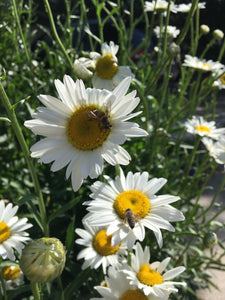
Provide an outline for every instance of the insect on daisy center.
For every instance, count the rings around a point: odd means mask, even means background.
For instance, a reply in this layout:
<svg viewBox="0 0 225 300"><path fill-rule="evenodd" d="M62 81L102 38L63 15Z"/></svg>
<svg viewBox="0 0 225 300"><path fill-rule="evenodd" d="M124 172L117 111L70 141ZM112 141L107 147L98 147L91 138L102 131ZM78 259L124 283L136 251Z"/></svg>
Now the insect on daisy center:
<svg viewBox="0 0 225 300"><path fill-rule="evenodd" d="M7 224L3 222L0 222L0 244L7 240L8 240L8 239L11 235L11 231Z"/></svg>
<svg viewBox="0 0 225 300"><path fill-rule="evenodd" d="M117 73L118 69L117 59L110 54L106 55L105 55L99 58L96 64L96 72L98 76L104 79L112 79L116 73Z"/></svg>
<svg viewBox="0 0 225 300"><path fill-rule="evenodd" d="M148 299L141 291L137 290L128 290L127 293L126 291L124 295L123 293L123 296L119 299L122 300L146 300Z"/></svg>
<svg viewBox="0 0 225 300"><path fill-rule="evenodd" d="M196 126L195 129L201 132L208 132L209 134L210 130L207 126L203 125L199 125L201 126Z"/></svg>
<svg viewBox="0 0 225 300"><path fill-rule="evenodd" d="M7 281L9 280L13 280L17 278L20 274L20 269L19 267L9 266L5 266L7 267L3 267L1 273L2 273L2 277Z"/></svg>
<svg viewBox="0 0 225 300"><path fill-rule="evenodd" d="M67 137L69 141L72 145L78 149L83 150L93 150L101 146L107 138L111 130L111 126L105 127L101 125L101 119L96 118L92 117L95 111L101 112L104 115L104 111L100 110L98 106L92 105L86 105L88 106L83 106L76 110L74 112L71 116L68 121L66 131L67 129Z"/></svg>
<svg viewBox="0 0 225 300"><path fill-rule="evenodd" d="M115 247L111 245L111 241L112 235L106 235L106 230L100 230L95 236L93 242L93 246L96 251L102 256L106 256L111 255L116 253L119 248L120 244L119 244L116 246Z"/></svg>
<svg viewBox="0 0 225 300"><path fill-rule="evenodd" d="M225 84L225 74L223 74L220 78L221 83L224 84Z"/></svg>
<svg viewBox="0 0 225 300"><path fill-rule="evenodd" d="M142 283L149 286L153 286L156 284L161 284L163 281L163 277L157 272L151 269L149 265L145 264L140 266L139 271L137 275L138 280Z"/></svg>
<svg viewBox="0 0 225 300"><path fill-rule="evenodd" d="M139 191L133 190L129 190L131 191L125 191L119 194L116 198L114 202L114 207L119 216L123 219L125 218L125 213L127 209L131 209L134 214L139 218L143 218L148 214L150 207L150 202L147 196Z"/></svg>

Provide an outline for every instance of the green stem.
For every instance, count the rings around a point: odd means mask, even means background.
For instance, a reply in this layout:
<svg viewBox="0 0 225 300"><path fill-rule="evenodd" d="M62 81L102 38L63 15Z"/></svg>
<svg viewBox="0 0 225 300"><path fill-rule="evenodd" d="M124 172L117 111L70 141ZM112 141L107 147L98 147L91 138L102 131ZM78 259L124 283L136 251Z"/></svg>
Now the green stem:
<svg viewBox="0 0 225 300"><path fill-rule="evenodd" d="M35 283L31 282L31 288L34 298L34 300L39 300L41 299L40 294L40 290L38 284L39 283Z"/></svg>
<svg viewBox="0 0 225 300"><path fill-rule="evenodd" d="M5 300L7 300L8 299L7 294L7 293L4 280L0 274L1 289L2 287L4 299ZM2 292L0 292L0 300L2 300L3 298L2 296Z"/></svg>
<svg viewBox="0 0 225 300"><path fill-rule="evenodd" d="M43 232L45 236L49 235L48 227L46 217L46 212L42 193L40 187L35 168L34 168L27 145L20 126L17 119L16 115L10 102L1 82L0 80L0 98L7 112L9 118L11 122L12 127L20 145L22 150L29 170L33 181L35 192L38 198L38 201L41 219L43 228Z"/></svg>
<svg viewBox="0 0 225 300"><path fill-rule="evenodd" d="M225 50L225 38L222 46L217 60L220 61L221 61L222 58Z"/></svg>
<svg viewBox="0 0 225 300"><path fill-rule="evenodd" d="M19 33L21 37L24 48L25 54L27 59L30 64L31 61L30 56L27 48L25 40L22 29L20 23L20 21L17 8L16 3L16 1L14 0L12 0L14 15L15 13L15 17L19 32Z"/></svg>
<svg viewBox="0 0 225 300"><path fill-rule="evenodd" d="M70 59L69 56L60 39L55 26L54 20L50 6L48 0L44 0L45 5L49 19L50 23L53 33L54 36L57 42L64 54L71 68L72 70L73 68L73 64Z"/></svg>

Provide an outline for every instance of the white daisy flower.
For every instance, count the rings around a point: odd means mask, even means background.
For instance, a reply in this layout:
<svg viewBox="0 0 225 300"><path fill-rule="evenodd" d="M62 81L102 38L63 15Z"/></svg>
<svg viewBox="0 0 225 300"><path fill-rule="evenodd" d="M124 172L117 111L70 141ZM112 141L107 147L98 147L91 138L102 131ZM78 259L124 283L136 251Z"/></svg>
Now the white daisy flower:
<svg viewBox="0 0 225 300"><path fill-rule="evenodd" d="M219 62L215 62L211 60L199 59L198 57L194 57L190 55L185 55L185 59L183 65L184 66L200 70L207 72L205 71L210 71L215 72L223 68L223 65Z"/></svg>
<svg viewBox="0 0 225 300"><path fill-rule="evenodd" d="M169 3L168 1L160 0L153 0L152 2L146 1L145 2L145 11L164 12L167 10ZM174 13L176 13L177 12L176 7L176 5L172 2L171 1L170 7L170 11Z"/></svg>
<svg viewBox="0 0 225 300"><path fill-rule="evenodd" d="M114 247L111 244L111 235L106 235L107 229L106 227L90 227L84 218L83 223L84 229L77 228L75 231L81 238L77 239L75 242L80 245L86 247L78 253L77 259L83 259L85 260L82 266L83 270L89 267L96 269L102 265L103 271L105 275L108 266L111 265L117 268L122 258L122 256L126 254L126 246L123 242Z"/></svg>
<svg viewBox="0 0 225 300"><path fill-rule="evenodd" d="M108 184L98 181L94 183L91 187L92 192L91 196L94 200L88 201L83 204L89 205L87 209L90 212L87 216L88 223L92 226L109 226L107 230L107 235L113 234L112 239L112 245L115 246L122 240L126 239L128 249L131 250L136 240L144 241L146 227L153 231L157 239L159 245L161 248L163 243L160 229L165 229L171 231L175 230L173 226L168 222L173 221L181 221L185 219L182 213L169 204L181 199L179 197L168 195L155 196L155 195L167 181L165 178L154 178L148 181L149 172L135 173L129 172L126 178L121 168L120 174L114 181L109 177L105 175Z"/></svg>
<svg viewBox="0 0 225 300"><path fill-rule="evenodd" d="M135 77L128 66L119 66L118 61L116 55L119 49L119 46L115 44L111 41L108 46L108 44L104 42L101 49L102 55L96 52L90 52L90 56L94 61L96 66L94 75L92 79L92 83L94 88L113 90L122 80L128 76Z"/></svg>
<svg viewBox="0 0 225 300"><path fill-rule="evenodd" d="M183 4L175 5L176 7L176 11L179 12L188 13L190 11L192 4L193 3L189 3L187 4ZM206 2L199 2L198 4L198 8L201 9L205 9Z"/></svg>
<svg viewBox="0 0 225 300"><path fill-rule="evenodd" d="M225 135L225 128L216 128L215 123L215 121L211 121L209 122L204 120L204 118L202 117L193 116L192 119L188 119L185 123L184 125L186 129L186 131L192 134L196 134L202 137L204 136L217 140L223 135Z"/></svg>
<svg viewBox="0 0 225 300"><path fill-rule="evenodd" d="M135 137L146 136L147 132L139 128L138 124L126 121L138 115L140 112L130 114L134 108L138 105L140 99L136 97L136 90L126 95L125 95L129 87L131 78L129 77L123 80L112 92L104 90L85 88L81 79L74 82L70 76L65 75L63 84L60 80L55 80L55 85L61 100L48 95L40 95L39 99L46 107L37 107L38 113L33 114L34 120L25 121L25 126L30 129L36 134L46 136L46 138L41 140L31 147L31 157L40 158L38 162L47 163L54 162L50 168L54 172L59 170L67 165L66 176L67 180L71 174L73 190L76 191L80 188L84 179L88 177L95 178L99 176L103 170L103 159L112 165L120 164L127 165L131 159L128 153L120 145L124 143L128 137Z"/></svg>
<svg viewBox="0 0 225 300"><path fill-rule="evenodd" d="M223 160L223 161L218 158L223 153L225 153L225 140L224 143L224 147L222 148L221 142L217 141L218 142L215 142L211 139L203 136L202 141L208 151L210 156L219 164L224 164L225 160Z"/></svg>
<svg viewBox="0 0 225 300"><path fill-rule="evenodd" d="M149 247L145 247L144 252L139 242L135 247L135 254L131 252L131 267L122 271L127 275L127 279L130 280L130 285L136 285L139 289L143 291L145 295L153 295L159 299L168 299L169 294L173 292L179 292L173 285L179 285L186 286L186 284L182 282L175 282L169 280L179 275L186 269L182 266L174 268L168 271L163 274L163 273L170 261L170 258L165 258L162 262L156 261L150 264L150 252Z"/></svg>
<svg viewBox="0 0 225 300"><path fill-rule="evenodd" d="M179 34L180 32L181 31L174 26L172 26L168 25L166 29L167 35L172 38L176 38ZM160 38L160 33L162 36L165 31L165 26L163 26L161 33L160 30L160 26L156 26L154 30L155 34L156 34L157 38Z"/></svg>
<svg viewBox="0 0 225 300"><path fill-rule="evenodd" d="M16 214L19 206L13 206L11 202L5 206L4 201L0 201L0 255L3 259L7 258L11 260L15 260L14 250L21 254L23 248L25 243L30 240L29 234L23 230L26 230L34 225L27 223L28 218L23 218L19 219L15 214Z"/></svg>
<svg viewBox="0 0 225 300"><path fill-rule="evenodd" d="M81 58L75 60L74 63L74 72L76 76L80 79L81 79L85 80L90 78L93 76L93 72L95 68L95 63L91 60L87 58L83 57L79 57Z"/></svg>
<svg viewBox="0 0 225 300"><path fill-rule="evenodd" d="M4 266L1 271L1 275L4 281L5 289L8 290L12 290L24 284L24 276L22 270L17 266Z"/></svg>
<svg viewBox="0 0 225 300"><path fill-rule="evenodd" d="M100 298L92 298L89 300L102 300L100 299L107 300L115 300L128 299L133 300L131 299L148 300L155 300L159 299L151 295L145 296L147 295L144 295L143 291L137 288L137 286L130 285L129 281L126 277L126 274L113 268L114 267L110 267L108 271L108 276L105 277L105 280L106 286L96 286L94 287L102 297Z"/></svg>
<svg viewBox="0 0 225 300"><path fill-rule="evenodd" d="M225 65L224 68L214 73L213 72L213 77L214 77L218 78L213 82L213 86L215 86L219 88L220 89L225 89Z"/></svg>

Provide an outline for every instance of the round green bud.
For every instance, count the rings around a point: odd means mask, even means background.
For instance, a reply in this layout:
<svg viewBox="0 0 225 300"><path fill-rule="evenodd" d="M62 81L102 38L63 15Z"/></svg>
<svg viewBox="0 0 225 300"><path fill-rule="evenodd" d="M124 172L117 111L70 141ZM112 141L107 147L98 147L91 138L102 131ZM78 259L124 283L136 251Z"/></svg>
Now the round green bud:
<svg viewBox="0 0 225 300"><path fill-rule="evenodd" d="M218 240L217 241L217 237L216 233L212 232L207 232L209 233L206 233L203 239L203 244L205 248L212 248L216 245Z"/></svg>
<svg viewBox="0 0 225 300"><path fill-rule="evenodd" d="M179 54L180 52L180 46L173 42L173 43L170 44L168 50L170 54L175 56Z"/></svg>
<svg viewBox="0 0 225 300"><path fill-rule="evenodd" d="M203 34L207 34L211 31L210 30L209 26L203 24L203 25L200 26L200 30L202 33Z"/></svg>
<svg viewBox="0 0 225 300"><path fill-rule="evenodd" d="M217 29L213 31L213 35L215 39L220 40L222 40L224 36L224 35L223 31L222 31L218 29Z"/></svg>
<svg viewBox="0 0 225 300"><path fill-rule="evenodd" d="M20 266L25 276L32 282L51 282L56 278L61 275L65 265L66 255L63 245L58 239L54 238L40 238L42 239L35 240L28 243L23 250L21 255Z"/></svg>

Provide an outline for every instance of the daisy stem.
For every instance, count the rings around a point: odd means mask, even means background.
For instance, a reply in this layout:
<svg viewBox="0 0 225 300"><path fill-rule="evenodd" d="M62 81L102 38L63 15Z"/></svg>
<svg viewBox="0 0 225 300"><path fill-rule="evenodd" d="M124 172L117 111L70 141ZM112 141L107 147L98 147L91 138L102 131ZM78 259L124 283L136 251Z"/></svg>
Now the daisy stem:
<svg viewBox="0 0 225 300"><path fill-rule="evenodd" d="M65 56L69 65L70 65L70 68L73 69L73 64L69 57L69 56L60 39L56 29L54 20L50 6L48 0L44 0L44 3L46 8L50 23L53 33L54 36L57 42Z"/></svg>
<svg viewBox="0 0 225 300"><path fill-rule="evenodd" d="M34 300L39 300L41 299L40 294L40 290L38 285L39 284L35 282L31 282L31 288L34 298Z"/></svg>
<svg viewBox="0 0 225 300"><path fill-rule="evenodd" d="M30 155L29 150L24 137L13 107L10 102L7 95L1 82L2 76L0 79L0 98L11 122L12 127L20 145L23 152L24 156L26 162L31 175L34 186L35 192L38 198L38 201L43 230L44 235L47 236L49 235L49 231L46 219L46 212L42 193L36 173L36 171L33 165Z"/></svg>
<svg viewBox="0 0 225 300"><path fill-rule="evenodd" d="M225 38L222 46L217 60L220 62L223 56L225 49Z"/></svg>
<svg viewBox="0 0 225 300"><path fill-rule="evenodd" d="M31 61L28 49L27 48L25 40L21 26L19 17L17 8L16 3L16 1L14 0L12 0L13 8L13 10L15 17L19 32L20 36L21 37L24 48L25 54L28 61L30 63Z"/></svg>
<svg viewBox="0 0 225 300"><path fill-rule="evenodd" d="M8 299L7 294L7 293L4 280L0 274L1 289L2 287L3 292L4 300L7 300ZM3 299L2 294L0 291L0 300L2 300Z"/></svg>

